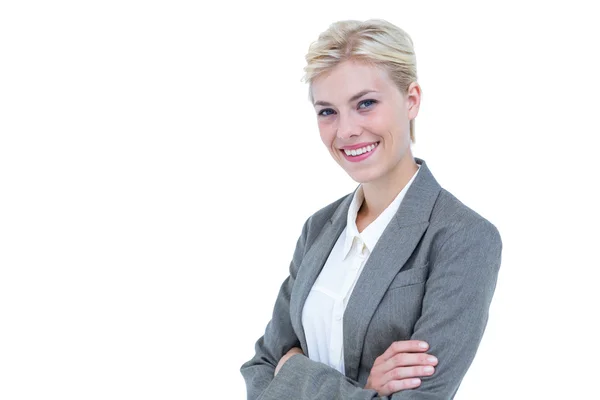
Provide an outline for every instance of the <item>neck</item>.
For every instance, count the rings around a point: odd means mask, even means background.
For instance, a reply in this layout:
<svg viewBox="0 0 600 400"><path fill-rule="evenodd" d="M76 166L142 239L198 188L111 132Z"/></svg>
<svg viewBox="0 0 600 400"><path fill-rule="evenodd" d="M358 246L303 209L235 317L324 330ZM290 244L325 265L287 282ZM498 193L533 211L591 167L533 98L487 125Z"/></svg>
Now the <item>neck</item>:
<svg viewBox="0 0 600 400"><path fill-rule="evenodd" d="M364 217L374 219L384 211L404 188L409 181L419 168L410 151L399 162L392 171L376 180L362 184L364 196L364 200L359 212Z"/></svg>

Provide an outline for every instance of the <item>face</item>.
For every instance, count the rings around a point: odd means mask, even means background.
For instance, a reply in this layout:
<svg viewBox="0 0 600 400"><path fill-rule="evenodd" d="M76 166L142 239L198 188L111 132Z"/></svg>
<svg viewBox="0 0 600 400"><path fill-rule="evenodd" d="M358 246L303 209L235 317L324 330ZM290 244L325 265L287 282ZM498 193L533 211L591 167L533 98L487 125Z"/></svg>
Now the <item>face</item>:
<svg viewBox="0 0 600 400"><path fill-rule="evenodd" d="M311 86L321 139L336 162L356 181L362 183L384 181L392 175L401 173L402 168L413 168L414 162L410 146L410 121L417 116L420 100L420 88L416 82L412 83L405 97L383 69L351 60L339 64L329 73L314 80Z"/></svg>

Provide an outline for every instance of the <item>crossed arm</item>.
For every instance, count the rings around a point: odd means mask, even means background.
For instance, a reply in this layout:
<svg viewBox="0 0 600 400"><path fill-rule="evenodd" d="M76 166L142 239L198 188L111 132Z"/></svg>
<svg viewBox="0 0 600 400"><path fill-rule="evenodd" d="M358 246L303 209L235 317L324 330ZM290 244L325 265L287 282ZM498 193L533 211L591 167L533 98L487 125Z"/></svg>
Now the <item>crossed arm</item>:
<svg viewBox="0 0 600 400"><path fill-rule="evenodd" d="M255 344L255 357L242 365L241 372L246 382L249 400L279 400L283 398L292 398L302 400L328 400L334 399L355 400L445 400L452 399L473 360L487 324L488 312L496 284L501 259L502 243L498 230L487 220L481 219L452 233L431 257L431 271L426 284L421 316L417 322L411 339L426 341L430 346L429 352L437 357L439 362L433 375L421 379L422 383L419 387L394 393L390 396L379 396L375 390L365 389L358 383L325 364L316 362L301 354L295 355L286 361L275 376L274 371L281 357L293 347L299 347L299 342L292 328L289 312L289 302L299 263L305 250L309 219L305 223L290 266L290 274L281 286L271 320L267 325L265 333Z"/></svg>

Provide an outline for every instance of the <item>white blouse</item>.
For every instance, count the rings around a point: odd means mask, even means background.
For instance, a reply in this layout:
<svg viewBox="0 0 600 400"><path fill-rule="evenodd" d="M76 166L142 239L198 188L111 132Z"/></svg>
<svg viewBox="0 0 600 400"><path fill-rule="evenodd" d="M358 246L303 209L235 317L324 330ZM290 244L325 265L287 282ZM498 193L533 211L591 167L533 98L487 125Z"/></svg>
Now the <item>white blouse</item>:
<svg viewBox="0 0 600 400"><path fill-rule="evenodd" d="M309 293L302 312L302 322L308 346L308 357L312 360L324 363L344 374L343 333L343 315L353 289L371 252L385 229L396 213L408 189L419 171L418 169L410 180L387 208L359 234L356 224L356 217L364 198L362 185L356 190L348 211L347 224L335 244L323 268Z"/></svg>

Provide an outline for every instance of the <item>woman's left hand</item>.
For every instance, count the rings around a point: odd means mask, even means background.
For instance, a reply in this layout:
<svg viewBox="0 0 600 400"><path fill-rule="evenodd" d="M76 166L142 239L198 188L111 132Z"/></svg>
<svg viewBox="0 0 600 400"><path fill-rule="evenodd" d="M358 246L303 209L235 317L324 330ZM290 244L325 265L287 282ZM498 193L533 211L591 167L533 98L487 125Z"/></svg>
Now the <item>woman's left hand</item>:
<svg viewBox="0 0 600 400"><path fill-rule="evenodd" d="M274 375L278 375L277 374L285 362L294 355L299 354L304 354L302 350L301 349L297 347L293 347L281 358L275 370L275 371Z"/></svg>

